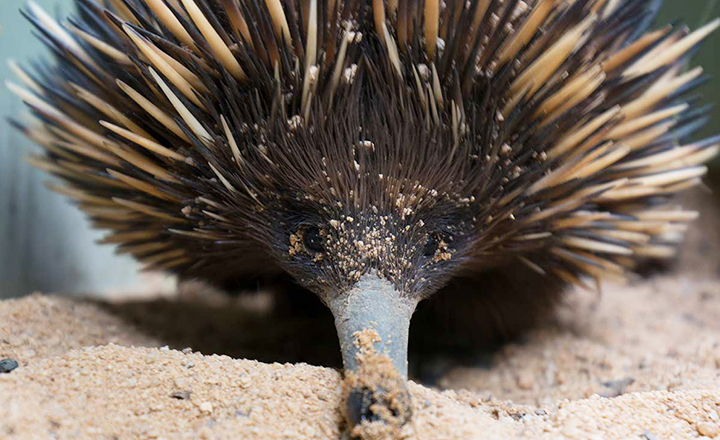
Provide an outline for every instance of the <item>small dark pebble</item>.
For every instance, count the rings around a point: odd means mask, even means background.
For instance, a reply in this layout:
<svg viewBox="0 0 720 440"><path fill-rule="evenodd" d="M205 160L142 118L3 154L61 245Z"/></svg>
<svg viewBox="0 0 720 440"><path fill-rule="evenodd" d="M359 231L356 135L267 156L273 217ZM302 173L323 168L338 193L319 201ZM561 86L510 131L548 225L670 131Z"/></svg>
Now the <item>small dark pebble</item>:
<svg viewBox="0 0 720 440"><path fill-rule="evenodd" d="M625 393L626 388L633 384L636 380L632 377L628 377L623 379L617 380L613 380L600 383L608 389L602 392L597 393L602 397L606 397L607 398L620 396Z"/></svg>
<svg viewBox="0 0 720 440"><path fill-rule="evenodd" d="M192 391L187 390L184 390L180 391L176 391L171 394L170 397L180 400L186 400L190 398L191 392Z"/></svg>
<svg viewBox="0 0 720 440"><path fill-rule="evenodd" d="M8 358L0 360L0 374L4 373L8 373L14 370L19 366L18 362L14 359L10 358Z"/></svg>

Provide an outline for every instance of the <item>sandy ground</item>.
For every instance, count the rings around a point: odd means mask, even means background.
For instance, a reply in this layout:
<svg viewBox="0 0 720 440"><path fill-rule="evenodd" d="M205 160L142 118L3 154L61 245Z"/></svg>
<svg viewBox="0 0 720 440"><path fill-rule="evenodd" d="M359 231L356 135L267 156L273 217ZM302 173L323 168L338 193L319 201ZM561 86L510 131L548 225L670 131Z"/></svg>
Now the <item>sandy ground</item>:
<svg viewBox="0 0 720 440"><path fill-rule="evenodd" d="M307 365L337 365L337 340L307 318L298 317L289 325L278 326L263 310L268 309L261 296L238 303L219 297L202 300L186 293L179 300L149 299L113 303L40 295L0 302L0 358L15 358L21 366L0 376L0 439L215 439L340 439L342 432L340 373L334 369ZM553 322L495 353L462 364L446 359L410 361L432 363L437 373L431 388L411 382L415 418L412 439L631 439L654 440L720 438L720 295L719 228L707 218L692 231L675 273L622 285L605 285L602 293L574 291ZM267 330L263 338L256 337L260 327Z"/></svg>

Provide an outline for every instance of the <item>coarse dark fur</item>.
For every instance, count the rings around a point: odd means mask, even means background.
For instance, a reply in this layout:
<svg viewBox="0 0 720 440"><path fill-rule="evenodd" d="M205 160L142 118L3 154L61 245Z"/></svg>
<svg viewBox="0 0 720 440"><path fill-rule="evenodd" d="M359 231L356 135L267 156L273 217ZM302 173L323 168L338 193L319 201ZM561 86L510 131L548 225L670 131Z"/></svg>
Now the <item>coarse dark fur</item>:
<svg viewBox="0 0 720 440"><path fill-rule="evenodd" d="M347 291L361 275L374 270L406 295L425 299L441 291L417 312L460 342L510 337L547 313L566 284L582 284L584 276L623 278L639 259L671 255L685 222L694 216L671 205L671 195L698 183L706 161L717 152L718 138L692 143L687 140L705 120L707 109L680 106L697 101L687 95L704 77L681 71L696 42L656 67L642 56L679 46L689 31L670 28L647 34L659 2L654 0L539 0L476 0L438 4L408 0L386 2L283 0L281 18L271 10L272 1L194 0L162 2L188 35L173 31L146 0L77 0L78 11L63 35L33 6L26 14L55 56L55 63L35 63L32 74L18 69L29 91L18 91L40 122L15 124L48 151L32 163L62 178L68 186L53 188L76 199L96 227L111 231L105 240L155 268L229 287L286 275L324 299ZM511 51L513 38L547 6L547 16ZM220 43L198 22L198 10ZM642 126L641 118L655 115L659 118Z"/></svg>

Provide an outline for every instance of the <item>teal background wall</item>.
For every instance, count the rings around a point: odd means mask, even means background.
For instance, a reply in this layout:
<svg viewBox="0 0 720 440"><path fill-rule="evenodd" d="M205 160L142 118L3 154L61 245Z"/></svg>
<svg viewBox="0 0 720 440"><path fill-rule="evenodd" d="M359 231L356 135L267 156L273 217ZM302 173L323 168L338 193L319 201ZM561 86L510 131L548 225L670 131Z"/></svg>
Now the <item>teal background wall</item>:
<svg viewBox="0 0 720 440"><path fill-rule="evenodd" d="M21 101L9 92L4 85L6 78L15 81L7 66L7 59L12 58L23 64L44 54L43 46L32 34L30 24L17 12L26 0L0 0L0 123L0 297L17 296L35 291L54 292L82 292L130 289L138 288L141 278L137 276L136 265L129 258L114 256L112 247L95 245L94 241L102 235L90 229L82 214L62 197L46 189L42 184L48 177L23 162L22 158L39 149L10 127L5 118L9 116L17 117L23 110ZM72 0L36 0L47 12L62 11L61 17L72 10Z"/></svg>
<svg viewBox="0 0 720 440"><path fill-rule="evenodd" d="M100 292L142 289L147 280L138 274L136 264L128 258L115 256L111 247L94 244L101 234L91 230L80 212L75 209L63 198L44 188L42 182L49 178L21 161L27 154L38 149L8 126L4 116L16 116L21 113L22 105L4 86L0 85L0 202L0 298L25 294L35 291L54 292ZM26 0L0 0L0 79L3 83L10 75L6 63L7 58L13 58L22 64L44 55L43 46L33 37L30 25L17 12ZM666 0L659 22L664 23L680 19L694 28L720 15L720 0ZM708 101L720 103L720 33L716 33L703 47L695 60L716 78L703 88ZM72 10L72 0L35 0L40 6L63 17ZM714 120L706 129L707 134L720 132L720 109L716 109Z"/></svg>

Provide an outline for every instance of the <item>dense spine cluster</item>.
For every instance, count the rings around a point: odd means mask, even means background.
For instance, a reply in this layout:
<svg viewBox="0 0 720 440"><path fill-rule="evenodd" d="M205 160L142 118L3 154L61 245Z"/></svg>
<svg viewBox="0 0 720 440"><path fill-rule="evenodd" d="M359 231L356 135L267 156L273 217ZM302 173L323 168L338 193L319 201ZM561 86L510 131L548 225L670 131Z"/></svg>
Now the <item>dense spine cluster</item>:
<svg viewBox="0 0 720 440"><path fill-rule="evenodd" d="M47 153L30 158L31 164L62 179L49 187L75 200L96 227L110 231L104 240L152 267L195 278L222 279L294 270L294 256L307 250L301 241L307 232L277 212L328 218L331 227L317 231L324 248L347 260L334 265L326 283L344 286L369 269L365 260L392 253L400 236L434 219L451 235L454 221L472 232L461 258L463 271L470 273L503 264L521 264L578 285L584 276L622 278L639 258L671 257L688 221L697 215L671 205L669 196L698 184L706 169L702 164L717 154L719 138L689 141L708 113L689 92L704 79L701 68L684 68L693 49L720 24L717 19L696 31L670 26L648 31L659 2L652 0L423 0L77 0L78 13L61 24L31 2L24 12L57 60L53 64L38 63L28 70L10 63L23 85L8 85L32 110L32 122L13 122ZM456 257L441 234L431 254L434 264ZM426 293L443 283L424 285L422 278L402 280L403 289ZM463 208L461 219L441 218L448 207ZM402 257L394 274L420 262ZM326 288L321 280L300 281L314 289ZM282 224L286 235L271 230L272 223ZM337 257L312 254L315 263Z"/></svg>

